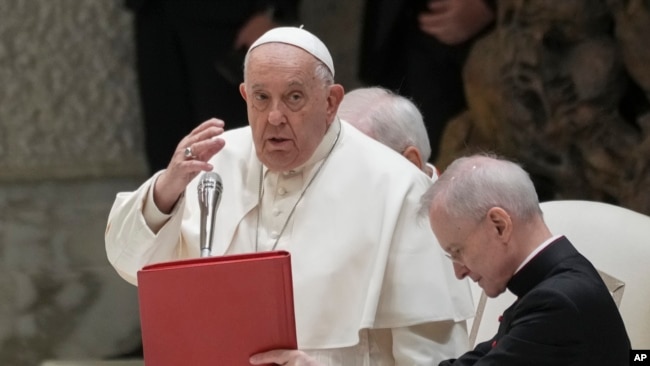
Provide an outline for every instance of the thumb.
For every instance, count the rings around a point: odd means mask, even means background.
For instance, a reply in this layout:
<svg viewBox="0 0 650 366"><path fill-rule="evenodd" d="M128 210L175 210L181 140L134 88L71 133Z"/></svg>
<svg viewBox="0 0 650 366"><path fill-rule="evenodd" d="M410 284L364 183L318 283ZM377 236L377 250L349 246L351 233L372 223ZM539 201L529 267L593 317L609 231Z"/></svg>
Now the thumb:
<svg viewBox="0 0 650 366"><path fill-rule="evenodd" d="M282 364L288 362L282 357L285 352L284 350L273 350L256 354L250 357L249 360L252 365L267 364L271 363Z"/></svg>

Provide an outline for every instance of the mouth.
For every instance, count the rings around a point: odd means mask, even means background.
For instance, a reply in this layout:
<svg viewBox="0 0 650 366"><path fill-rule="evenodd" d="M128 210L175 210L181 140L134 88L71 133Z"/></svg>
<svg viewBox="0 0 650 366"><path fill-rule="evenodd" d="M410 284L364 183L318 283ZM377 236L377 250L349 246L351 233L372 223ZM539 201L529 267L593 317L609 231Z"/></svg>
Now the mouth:
<svg viewBox="0 0 650 366"><path fill-rule="evenodd" d="M277 137L272 137L267 139L268 146L269 145L274 149L285 149L289 147L290 147L291 143L292 140L287 138Z"/></svg>

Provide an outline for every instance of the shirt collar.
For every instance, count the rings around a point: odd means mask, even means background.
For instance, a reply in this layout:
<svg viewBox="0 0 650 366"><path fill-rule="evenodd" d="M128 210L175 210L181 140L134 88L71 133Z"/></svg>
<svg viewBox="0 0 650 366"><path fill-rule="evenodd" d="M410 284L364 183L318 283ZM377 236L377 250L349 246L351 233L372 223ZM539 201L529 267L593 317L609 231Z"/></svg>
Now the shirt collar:
<svg viewBox="0 0 650 366"><path fill-rule="evenodd" d="M524 260L519 266L515 272L515 274L518 272L540 252L549 245L561 236L562 235L555 235L557 236L553 236L542 243L527 256Z"/></svg>

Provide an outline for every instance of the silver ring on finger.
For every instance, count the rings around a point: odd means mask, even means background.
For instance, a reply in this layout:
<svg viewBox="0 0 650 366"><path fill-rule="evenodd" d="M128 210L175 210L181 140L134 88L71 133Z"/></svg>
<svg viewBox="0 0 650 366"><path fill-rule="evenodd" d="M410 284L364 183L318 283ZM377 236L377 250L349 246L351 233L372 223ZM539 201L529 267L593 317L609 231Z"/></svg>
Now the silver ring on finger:
<svg viewBox="0 0 650 366"><path fill-rule="evenodd" d="M189 146L185 148L184 153L184 157L187 159L195 159L196 157L194 154L191 146Z"/></svg>

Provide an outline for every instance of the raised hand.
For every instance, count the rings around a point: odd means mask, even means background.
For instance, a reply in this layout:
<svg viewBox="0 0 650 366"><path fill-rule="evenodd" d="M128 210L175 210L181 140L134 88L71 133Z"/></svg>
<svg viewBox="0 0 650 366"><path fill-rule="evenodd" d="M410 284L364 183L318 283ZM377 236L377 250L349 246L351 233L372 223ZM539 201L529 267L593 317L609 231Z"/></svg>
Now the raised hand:
<svg viewBox="0 0 650 366"><path fill-rule="evenodd" d="M203 171L211 171L214 167L207 162L224 147L225 141L219 137L224 131L224 121L214 118L204 122L198 126L188 135L181 140L177 147L167 168L158 178L155 184L153 193L154 201L160 211L166 213L170 212L190 181Z"/></svg>

